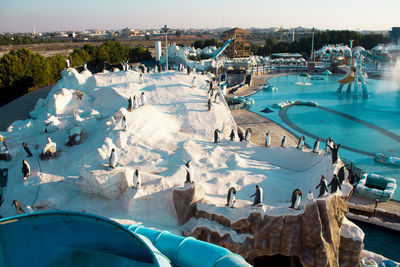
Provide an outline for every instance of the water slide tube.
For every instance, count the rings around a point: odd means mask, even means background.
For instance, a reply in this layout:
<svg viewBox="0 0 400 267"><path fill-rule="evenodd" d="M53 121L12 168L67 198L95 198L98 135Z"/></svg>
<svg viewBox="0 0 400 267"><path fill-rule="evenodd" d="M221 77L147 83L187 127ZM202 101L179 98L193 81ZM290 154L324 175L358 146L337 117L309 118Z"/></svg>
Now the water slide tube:
<svg viewBox="0 0 400 267"><path fill-rule="evenodd" d="M62 211L50 211L19 215L0 219L0 266L31 266L35 267L50 266L140 266L153 266L168 267L172 266L169 259L160 253L149 241L127 229L120 224L107 218L80 212Z"/></svg>
<svg viewBox="0 0 400 267"><path fill-rule="evenodd" d="M230 39L218 50L217 51L212 58L214 60L221 54L234 39L235 38L232 38Z"/></svg>
<svg viewBox="0 0 400 267"><path fill-rule="evenodd" d="M192 237L185 237L174 235L167 231L161 231L149 229L141 226L133 225L126 225L127 229L139 235L143 235L149 239L159 251L169 258L175 266L202 267L210 266L219 267L244 266L251 266L240 255L233 253L227 249L213 244L198 240Z"/></svg>
<svg viewBox="0 0 400 267"><path fill-rule="evenodd" d="M251 266L240 256L224 248L189 237L181 237L167 232L148 229L141 226L131 225L125 226L107 218L86 213L69 211L49 211L18 215L0 219L0 266L30 266L34 267L51 266L95 266L155 266L159 267L182 266L213 266L217 267L238 266ZM163 251L162 253L155 246Z"/></svg>

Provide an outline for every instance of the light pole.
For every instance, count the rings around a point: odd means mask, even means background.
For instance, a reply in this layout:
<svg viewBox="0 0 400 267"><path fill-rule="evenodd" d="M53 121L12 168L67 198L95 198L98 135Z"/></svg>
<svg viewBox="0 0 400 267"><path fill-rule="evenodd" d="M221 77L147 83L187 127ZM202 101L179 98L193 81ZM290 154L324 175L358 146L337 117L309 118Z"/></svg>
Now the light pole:
<svg viewBox="0 0 400 267"><path fill-rule="evenodd" d="M315 28L312 28L312 44L310 57L310 61L313 61L314 45L314 34Z"/></svg>
<svg viewBox="0 0 400 267"><path fill-rule="evenodd" d="M166 45L165 43L166 47L165 51L166 53L166 70L168 70L168 50L167 35L168 31L170 31L170 29L166 26L168 25L164 25L164 28L162 28L165 33L165 41Z"/></svg>

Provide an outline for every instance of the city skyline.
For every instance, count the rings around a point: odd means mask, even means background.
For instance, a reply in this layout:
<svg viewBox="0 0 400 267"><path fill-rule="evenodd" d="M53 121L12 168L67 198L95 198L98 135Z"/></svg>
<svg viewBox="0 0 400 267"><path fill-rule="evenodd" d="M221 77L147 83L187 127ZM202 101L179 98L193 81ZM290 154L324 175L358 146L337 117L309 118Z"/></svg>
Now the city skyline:
<svg viewBox="0 0 400 267"><path fill-rule="evenodd" d="M209 0L192 2L179 0L172 0L168 1L156 0L146 2L123 0L111 3L104 0L90 0L83 2L76 0L70 0L68 3L48 0L22 0L18 1L2 0L0 4L0 32L32 32L32 26L38 32L67 31L81 31L87 29L121 29L127 27L138 29L155 29L160 28L165 24L172 28L194 28L201 29L225 27L260 28L280 27L289 28L301 27L310 28L340 30L389 30L394 26L399 26L398 13L400 9L400 0L384 0L380 2L369 0L355 0L351 1L339 0L334 2L310 0L299 1L291 0L272 1L252 0L248 1L228 0L213 1Z"/></svg>

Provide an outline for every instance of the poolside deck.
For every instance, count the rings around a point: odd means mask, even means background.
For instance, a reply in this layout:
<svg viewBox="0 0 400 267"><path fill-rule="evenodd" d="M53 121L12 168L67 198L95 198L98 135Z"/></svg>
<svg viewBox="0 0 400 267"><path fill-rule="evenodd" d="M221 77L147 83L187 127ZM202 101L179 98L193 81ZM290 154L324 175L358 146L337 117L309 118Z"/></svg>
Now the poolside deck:
<svg viewBox="0 0 400 267"><path fill-rule="evenodd" d="M269 119L249 111L245 110L232 110L231 113L238 126L244 129L249 128L253 129L250 141L258 145L265 146L265 135L267 131L270 131L272 146L280 146L281 141L283 136L286 135L288 139L288 146L297 146L298 138L287 130ZM374 216L383 222L398 223L400 224L400 202L392 201L378 203L377 209L374 213L375 207L375 200L358 197L353 195L347 201L351 212L354 214L363 215L369 217ZM265 84L267 79L279 76L287 75L287 73L276 73L272 74L265 74L253 77L253 82L251 86L237 92L231 96L248 96L257 92Z"/></svg>

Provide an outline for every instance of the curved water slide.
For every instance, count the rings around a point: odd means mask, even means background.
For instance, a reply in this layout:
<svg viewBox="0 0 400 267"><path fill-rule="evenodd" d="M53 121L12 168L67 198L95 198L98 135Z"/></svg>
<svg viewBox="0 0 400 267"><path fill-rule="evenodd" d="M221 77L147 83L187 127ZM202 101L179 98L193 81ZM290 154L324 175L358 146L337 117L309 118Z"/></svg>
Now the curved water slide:
<svg viewBox="0 0 400 267"><path fill-rule="evenodd" d="M222 53L227 47L234 39L235 38L233 38L229 39L225 44L224 42L224 45L218 50L217 51L213 56L212 59L214 60L222 54Z"/></svg>
<svg viewBox="0 0 400 267"><path fill-rule="evenodd" d="M233 266L250 266L242 257L224 248L189 237L181 237L165 231L157 231L134 225L124 226L107 218L81 212L63 211L49 211L14 216L5 218L0 220L0 266L88 266L160 266L164 267L175 266L214 266L218 267Z"/></svg>

